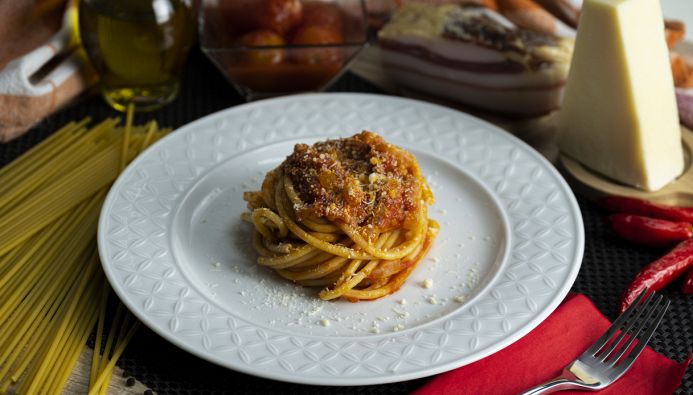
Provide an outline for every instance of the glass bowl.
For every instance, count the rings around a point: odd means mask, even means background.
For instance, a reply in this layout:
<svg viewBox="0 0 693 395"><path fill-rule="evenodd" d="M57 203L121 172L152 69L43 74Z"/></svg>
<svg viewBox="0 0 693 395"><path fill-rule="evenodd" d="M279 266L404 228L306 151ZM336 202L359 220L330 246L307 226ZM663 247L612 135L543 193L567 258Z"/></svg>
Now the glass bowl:
<svg viewBox="0 0 693 395"><path fill-rule="evenodd" d="M221 71L246 100L251 100L293 93L322 91L328 87L346 70L351 62L368 41L368 30L365 4L362 0L204 0L201 2L199 28L201 49Z"/></svg>

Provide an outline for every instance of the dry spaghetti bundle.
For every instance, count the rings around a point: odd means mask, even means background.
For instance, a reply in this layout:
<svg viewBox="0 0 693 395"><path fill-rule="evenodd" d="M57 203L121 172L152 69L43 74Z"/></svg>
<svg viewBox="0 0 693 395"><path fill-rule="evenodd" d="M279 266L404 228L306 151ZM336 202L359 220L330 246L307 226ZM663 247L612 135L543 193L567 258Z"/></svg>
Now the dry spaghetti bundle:
<svg viewBox="0 0 693 395"><path fill-rule="evenodd" d="M105 393L116 361L137 328L137 321L122 313L122 306L109 327L105 328L107 300L111 291L100 266L96 244L96 232L99 213L108 188L126 164L145 148L164 134L154 122L142 127L131 127L133 112L129 112L126 127L117 127L118 121L111 118L91 128L87 127L89 120L68 124L11 163L0 169L0 392L55 394L60 393L92 330L97 326L96 345L92 363L90 393Z"/></svg>
<svg viewBox="0 0 693 395"><path fill-rule="evenodd" d="M365 131L352 137L316 143L312 146L298 144L291 155L276 169L268 173L259 192L245 192L244 197L250 210L242 218L255 226L253 244L259 255L258 264L274 269L281 276L304 286L323 287L319 297L328 300L342 297L350 301L377 299L398 290L428 250L439 229L438 224L427 217L427 208L433 201L433 197L413 155L402 149L386 142L377 134Z"/></svg>

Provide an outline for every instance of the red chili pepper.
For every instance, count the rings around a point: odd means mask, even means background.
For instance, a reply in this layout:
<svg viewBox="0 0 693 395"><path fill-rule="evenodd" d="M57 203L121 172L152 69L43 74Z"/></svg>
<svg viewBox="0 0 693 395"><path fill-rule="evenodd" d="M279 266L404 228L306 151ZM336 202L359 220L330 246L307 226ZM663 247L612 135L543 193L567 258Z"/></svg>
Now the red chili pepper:
<svg viewBox="0 0 693 395"><path fill-rule="evenodd" d="M685 272L693 266L693 238L682 242L672 249L669 253L646 266L638 273L626 289L621 302L621 313L625 310L637 297L645 288L648 288L647 293L659 290Z"/></svg>
<svg viewBox="0 0 693 395"><path fill-rule="evenodd" d="M675 222L628 214L614 214L609 217L611 227L617 235L627 240L637 243L652 246L670 246L676 243L693 237L693 226L687 222Z"/></svg>
<svg viewBox="0 0 693 395"><path fill-rule="evenodd" d="M682 287L682 292L687 295L689 295L693 294L693 269L689 270L685 279L684 280Z"/></svg>
<svg viewBox="0 0 693 395"><path fill-rule="evenodd" d="M693 223L693 207L685 207L669 206L645 200L619 196L607 196L599 200L600 205L609 210L617 212L640 215L655 218L676 221L683 221Z"/></svg>

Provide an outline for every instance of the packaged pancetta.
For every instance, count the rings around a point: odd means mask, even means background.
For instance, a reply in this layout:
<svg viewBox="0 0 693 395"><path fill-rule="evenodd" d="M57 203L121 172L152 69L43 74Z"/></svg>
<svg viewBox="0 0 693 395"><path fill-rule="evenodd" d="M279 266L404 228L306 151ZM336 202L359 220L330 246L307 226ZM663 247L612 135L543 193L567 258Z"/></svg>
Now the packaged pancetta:
<svg viewBox="0 0 693 395"><path fill-rule="evenodd" d="M450 4L439 5L410 3L403 6L394 13L390 21L378 32L384 70L399 85L421 92L449 99L482 109L507 115L530 116L545 114L559 107L564 85L567 77L573 45L572 38L534 31L518 27L502 15L482 6Z"/></svg>

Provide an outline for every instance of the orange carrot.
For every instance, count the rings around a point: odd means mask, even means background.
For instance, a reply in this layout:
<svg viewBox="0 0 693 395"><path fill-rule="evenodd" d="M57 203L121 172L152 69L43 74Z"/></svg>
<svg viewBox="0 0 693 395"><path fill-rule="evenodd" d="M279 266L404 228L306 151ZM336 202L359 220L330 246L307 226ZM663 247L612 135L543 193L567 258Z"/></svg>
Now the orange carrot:
<svg viewBox="0 0 693 395"><path fill-rule="evenodd" d="M550 34L556 34L556 18L531 0L496 0L500 11L504 16L520 27L539 32Z"/></svg>
<svg viewBox="0 0 693 395"><path fill-rule="evenodd" d="M666 41L669 48L670 49L680 41L682 40L685 34L685 26L683 22L674 20L665 20L665 29Z"/></svg>
<svg viewBox="0 0 693 395"><path fill-rule="evenodd" d="M498 11L499 8L498 5L495 0L482 0L482 5L487 8L496 11Z"/></svg>
<svg viewBox="0 0 693 395"><path fill-rule="evenodd" d="M691 70L689 70L688 66L682 56L674 52L670 52L670 60L672 72L674 83L676 87L685 87L690 79L691 74Z"/></svg>

